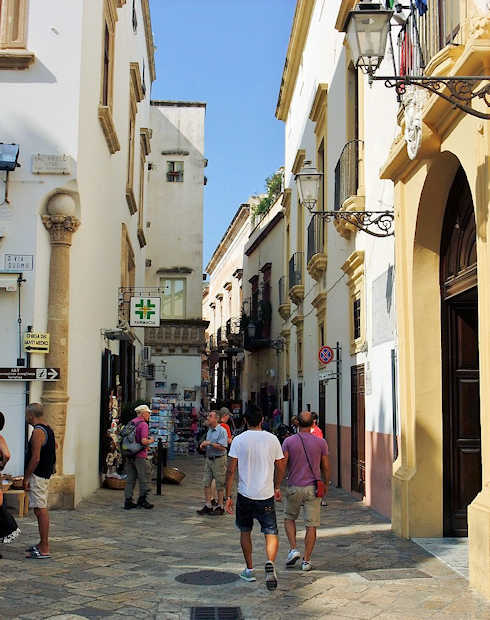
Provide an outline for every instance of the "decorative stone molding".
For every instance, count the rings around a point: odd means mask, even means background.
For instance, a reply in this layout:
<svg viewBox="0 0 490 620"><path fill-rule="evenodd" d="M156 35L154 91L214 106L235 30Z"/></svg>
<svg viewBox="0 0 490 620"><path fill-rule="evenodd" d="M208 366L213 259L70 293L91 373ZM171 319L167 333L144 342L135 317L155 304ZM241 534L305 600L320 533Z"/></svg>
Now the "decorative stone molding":
<svg viewBox="0 0 490 620"><path fill-rule="evenodd" d="M295 305L300 305L304 298L304 285L302 284L297 284L299 285L295 285L289 289L289 296Z"/></svg>
<svg viewBox="0 0 490 620"><path fill-rule="evenodd" d="M141 3L144 24L145 30L145 35L148 59L150 75L151 82L155 81L156 77L154 54L155 47L154 46L153 36L151 24L150 11L149 4L149 0L142 0Z"/></svg>
<svg viewBox="0 0 490 620"><path fill-rule="evenodd" d="M111 107L100 104L98 108L98 116L109 150L112 155L120 150L120 144L118 139L114 122L112 116Z"/></svg>
<svg viewBox="0 0 490 620"><path fill-rule="evenodd" d="M291 307L290 303L286 303L279 305L278 310L278 311L280 315L283 319L285 322L288 319L291 313Z"/></svg>
<svg viewBox="0 0 490 620"><path fill-rule="evenodd" d="M140 128L141 143L145 157L149 155L151 152L151 145L150 141L152 137L152 130L147 128Z"/></svg>
<svg viewBox="0 0 490 620"><path fill-rule="evenodd" d="M364 251L355 251L349 257L346 262L342 265L342 269L348 277L348 283L350 294L349 314L350 320L351 345L350 350L351 354L355 354L365 350L366 341L365 300L365 284L364 261L365 255ZM353 308L355 300L360 300L360 335L356 339L355 335L354 316Z"/></svg>
<svg viewBox="0 0 490 620"><path fill-rule="evenodd" d="M310 111L309 118L316 124L315 133L317 136L321 135L325 132L326 126L327 103L328 93L328 85L325 83L320 83L317 88L317 91Z"/></svg>
<svg viewBox="0 0 490 620"><path fill-rule="evenodd" d="M301 169L303 165L305 159L306 153L305 149L298 149L291 170L293 174L297 174Z"/></svg>
<svg viewBox="0 0 490 620"><path fill-rule="evenodd" d="M318 294L311 302L312 306L316 309L317 318L320 318L324 317L326 310L326 301L327 295L325 291Z"/></svg>
<svg viewBox="0 0 490 620"><path fill-rule="evenodd" d="M298 334L298 332L302 333L303 332L304 322L304 317L305 316L297 314L291 321L291 322L296 328Z"/></svg>
<svg viewBox="0 0 490 620"><path fill-rule="evenodd" d="M138 62L130 62L130 78L133 91L137 101L138 102L142 101L145 95L143 87L140 69Z"/></svg>
<svg viewBox="0 0 490 620"><path fill-rule="evenodd" d="M126 199L130 213L132 216L137 210L137 205L133 189L132 187L126 187Z"/></svg>
<svg viewBox="0 0 490 620"><path fill-rule="evenodd" d="M284 214L286 219L290 219L289 218L291 203L291 199L292 189L288 188L284 190L282 200L282 205L284 210Z"/></svg>
<svg viewBox="0 0 490 620"><path fill-rule="evenodd" d="M35 59L35 53L26 50L12 49L0 49L0 70L24 70L34 63Z"/></svg>
<svg viewBox="0 0 490 620"><path fill-rule="evenodd" d="M223 286L224 290L228 291L228 292L232 290L232 283L230 282L225 282Z"/></svg>
<svg viewBox="0 0 490 620"><path fill-rule="evenodd" d="M137 232L137 236L139 243L141 249L143 247L147 245L146 238L144 232L144 230L140 227L138 227Z"/></svg>
<svg viewBox="0 0 490 620"><path fill-rule="evenodd" d="M308 272L313 279L319 281L325 272L327 267L327 256L324 252L320 252L313 255L308 262L307 267Z"/></svg>
<svg viewBox="0 0 490 620"><path fill-rule="evenodd" d="M42 221L45 227L49 231L51 245L58 245L70 247L72 243L72 234L78 229L80 222L75 216L53 215L42 215Z"/></svg>
<svg viewBox="0 0 490 620"><path fill-rule="evenodd" d="M340 210L345 212L360 211L365 211L365 196L356 195L348 198L342 205ZM343 220L335 220L334 225L338 233L344 238L349 239L352 232L356 233L358 230L355 226Z"/></svg>

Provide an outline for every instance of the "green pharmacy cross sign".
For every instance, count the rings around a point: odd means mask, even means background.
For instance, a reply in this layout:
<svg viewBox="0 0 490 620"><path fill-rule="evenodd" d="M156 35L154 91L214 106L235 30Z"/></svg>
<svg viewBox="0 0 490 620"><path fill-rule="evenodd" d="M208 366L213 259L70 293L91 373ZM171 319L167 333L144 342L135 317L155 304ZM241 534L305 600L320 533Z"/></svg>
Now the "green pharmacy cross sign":
<svg viewBox="0 0 490 620"><path fill-rule="evenodd" d="M130 326L135 327L159 327L160 323L160 297L131 297L130 304Z"/></svg>
<svg viewBox="0 0 490 620"><path fill-rule="evenodd" d="M141 320L146 319L150 319L155 313L155 304L152 304L150 298L146 302L146 304L142 298L139 303L140 304L136 304L136 314Z"/></svg>

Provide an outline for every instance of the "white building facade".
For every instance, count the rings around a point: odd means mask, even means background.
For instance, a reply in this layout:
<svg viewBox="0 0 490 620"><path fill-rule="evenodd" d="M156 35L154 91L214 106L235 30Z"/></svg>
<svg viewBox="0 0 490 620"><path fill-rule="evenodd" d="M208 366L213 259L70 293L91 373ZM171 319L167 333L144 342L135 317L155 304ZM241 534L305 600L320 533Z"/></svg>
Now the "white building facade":
<svg viewBox="0 0 490 620"><path fill-rule="evenodd" d="M391 482L393 457L396 450L396 359L393 280L394 274L393 237L378 238L359 231L343 221L324 223L299 202L295 176L309 159L324 175L315 209L321 211L385 211L393 208L393 183L379 180L379 170L395 134L396 100L387 95L381 82L369 88L365 76L354 69L343 30L346 16L353 3L336 0L298 0L276 113L277 118L285 122L285 230L283 275L288 281L289 299L283 300L279 310L284 319L282 331L290 355L283 366L284 408L286 418L306 408L318 412L321 426L328 440L333 482L364 498L366 502L388 517L391 513ZM319 362L319 350L325 344L335 351L335 360L327 365Z"/></svg>
<svg viewBox="0 0 490 620"><path fill-rule="evenodd" d="M147 179L147 156L150 150L150 88L155 75L149 6L147 0L131 3L122 0L82 1L41 3L25 0L6 0L0 8L0 80L2 91L0 141L20 145L19 168L9 174L8 188L2 176L0 214L0 367L18 367L17 357L33 368L59 367L59 381L0 381L0 403L7 420L5 434L13 455L6 472L23 474L25 433L24 410L27 401L42 401L48 423L54 427L59 446L57 472L51 483L52 504L71 507L99 486L99 431L107 427L109 393L131 402L145 387L134 378L144 337L142 329L129 329L118 312L118 288L145 282L146 241L143 229ZM30 354L22 345L25 330L51 334L48 354ZM22 280L19 294L17 279Z"/></svg>
<svg viewBox="0 0 490 620"><path fill-rule="evenodd" d="M148 292L155 291L162 298L160 328L148 327L145 334L145 344L150 348L152 375L147 381L147 396L170 397L199 408L201 397L201 353L204 349L204 331L207 324L202 319L202 292L203 198L205 181L204 130L206 103L196 102L151 101L152 144L151 169L149 176L149 208L144 226L149 243L145 281Z"/></svg>

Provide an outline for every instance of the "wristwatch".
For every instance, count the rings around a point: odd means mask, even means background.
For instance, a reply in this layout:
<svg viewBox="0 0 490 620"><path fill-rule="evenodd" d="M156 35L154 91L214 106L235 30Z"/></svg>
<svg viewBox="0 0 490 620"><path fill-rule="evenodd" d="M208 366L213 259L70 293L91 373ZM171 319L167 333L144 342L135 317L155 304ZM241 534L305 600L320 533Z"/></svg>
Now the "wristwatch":
<svg viewBox="0 0 490 620"><path fill-rule="evenodd" d="M225 499L225 501L229 501L227 500L232 499L232 496L227 496Z"/></svg>

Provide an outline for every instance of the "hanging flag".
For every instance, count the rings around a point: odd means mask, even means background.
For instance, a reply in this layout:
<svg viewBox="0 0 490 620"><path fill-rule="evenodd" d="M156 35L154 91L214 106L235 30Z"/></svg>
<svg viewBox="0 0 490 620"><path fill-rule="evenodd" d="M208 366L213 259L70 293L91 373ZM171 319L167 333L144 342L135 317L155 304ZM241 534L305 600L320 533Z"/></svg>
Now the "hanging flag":
<svg viewBox="0 0 490 620"><path fill-rule="evenodd" d="M415 0L415 4L418 10L420 16L422 16L427 12L428 8L427 4L427 0Z"/></svg>

